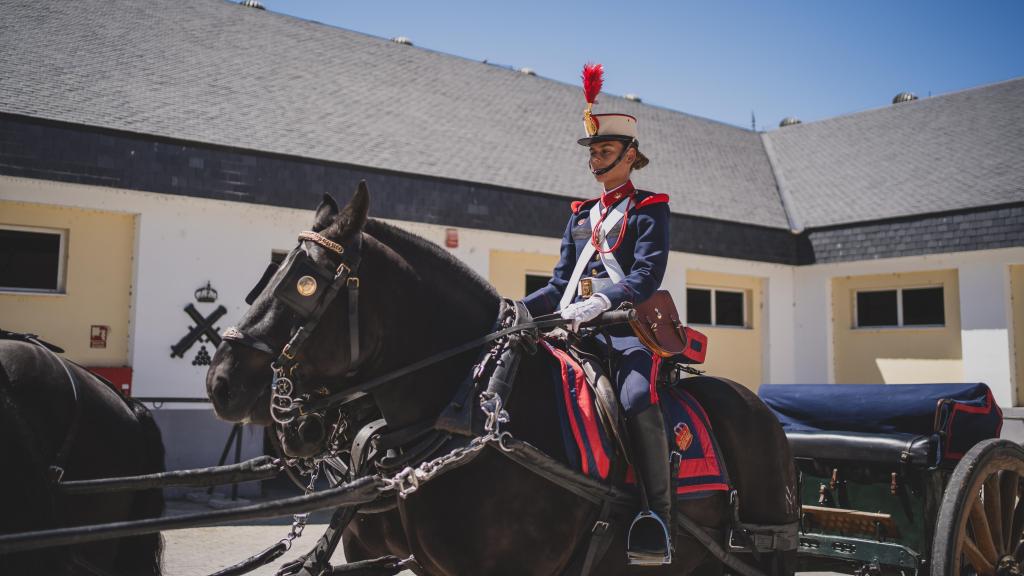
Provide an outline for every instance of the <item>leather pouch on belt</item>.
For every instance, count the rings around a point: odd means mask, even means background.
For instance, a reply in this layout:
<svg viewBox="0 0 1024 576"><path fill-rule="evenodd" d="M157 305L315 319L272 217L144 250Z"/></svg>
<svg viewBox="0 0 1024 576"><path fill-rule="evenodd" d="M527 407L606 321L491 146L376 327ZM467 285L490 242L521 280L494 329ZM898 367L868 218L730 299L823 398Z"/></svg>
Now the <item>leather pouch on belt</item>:
<svg viewBox="0 0 1024 576"><path fill-rule="evenodd" d="M689 364L699 364L705 361L707 346L707 336L682 324L670 293L664 290L658 290L650 299L636 306L636 319L630 322L634 332L644 345L663 358L674 358L678 361Z"/></svg>

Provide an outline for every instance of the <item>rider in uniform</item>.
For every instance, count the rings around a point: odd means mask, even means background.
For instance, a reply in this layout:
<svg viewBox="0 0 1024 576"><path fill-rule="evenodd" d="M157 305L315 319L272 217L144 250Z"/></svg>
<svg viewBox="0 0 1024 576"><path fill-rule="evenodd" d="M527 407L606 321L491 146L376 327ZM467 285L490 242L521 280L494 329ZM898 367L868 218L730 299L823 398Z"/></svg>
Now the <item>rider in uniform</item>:
<svg viewBox="0 0 1024 576"><path fill-rule="evenodd" d="M584 85L588 105L583 118L587 135L577 143L590 148L589 170L602 188L600 197L574 202L560 247L560 259L548 284L522 300L534 317L559 310L563 318L573 321L572 329L627 301L638 305L653 295L663 280L668 259L670 213L667 196L635 189L630 174L650 163L640 151L636 118L623 114L591 114L591 107L600 88L600 64L584 68ZM614 373L609 375L616 386L625 413L629 436L633 445L632 461L646 490L651 510L666 527L670 520L671 490L667 440L656 387L658 362L627 325L620 325L603 330L610 341L610 351L603 341L591 348L610 352ZM635 563L660 564L671 560L670 543L665 535L659 538L634 538L629 553ZM661 534L661 529L634 531L634 533Z"/></svg>

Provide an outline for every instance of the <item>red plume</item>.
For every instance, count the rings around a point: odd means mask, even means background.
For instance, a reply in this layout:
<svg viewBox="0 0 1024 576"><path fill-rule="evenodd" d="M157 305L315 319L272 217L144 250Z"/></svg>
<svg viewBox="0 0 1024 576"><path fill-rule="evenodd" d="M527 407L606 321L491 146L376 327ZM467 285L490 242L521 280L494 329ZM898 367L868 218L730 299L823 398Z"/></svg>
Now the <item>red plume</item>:
<svg viewBox="0 0 1024 576"><path fill-rule="evenodd" d="M582 76L584 93L587 103L593 104L603 85L603 65L588 63L584 65Z"/></svg>

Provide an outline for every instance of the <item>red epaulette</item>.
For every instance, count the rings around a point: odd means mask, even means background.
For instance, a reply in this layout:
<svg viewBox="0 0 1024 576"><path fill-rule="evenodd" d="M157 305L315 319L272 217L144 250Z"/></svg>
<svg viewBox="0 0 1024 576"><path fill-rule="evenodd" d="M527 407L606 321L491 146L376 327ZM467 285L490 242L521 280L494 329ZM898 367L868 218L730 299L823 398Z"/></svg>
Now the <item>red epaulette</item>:
<svg viewBox="0 0 1024 576"><path fill-rule="evenodd" d="M637 208L642 208L646 206L661 203L669 203L669 196L666 194L653 194L642 200L637 204Z"/></svg>
<svg viewBox="0 0 1024 576"><path fill-rule="evenodd" d="M574 214L578 214L583 206L589 203L594 202L599 200L599 198L594 198L596 199L592 199L581 201L573 201L571 204L571 208Z"/></svg>

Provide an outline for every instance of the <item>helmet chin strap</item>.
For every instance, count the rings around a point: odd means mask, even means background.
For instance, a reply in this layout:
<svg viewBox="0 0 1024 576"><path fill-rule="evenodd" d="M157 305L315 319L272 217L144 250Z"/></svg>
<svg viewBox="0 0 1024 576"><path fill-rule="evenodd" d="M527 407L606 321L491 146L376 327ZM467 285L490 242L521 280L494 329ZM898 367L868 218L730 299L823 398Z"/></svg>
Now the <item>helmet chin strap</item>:
<svg viewBox="0 0 1024 576"><path fill-rule="evenodd" d="M631 148L636 141L636 138L628 142L622 141L624 145L615 161L610 165L604 168L598 169L593 168L590 160L588 160L588 166L594 176L600 176L614 169L622 160L625 156L626 152Z"/></svg>

